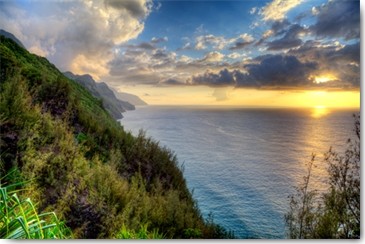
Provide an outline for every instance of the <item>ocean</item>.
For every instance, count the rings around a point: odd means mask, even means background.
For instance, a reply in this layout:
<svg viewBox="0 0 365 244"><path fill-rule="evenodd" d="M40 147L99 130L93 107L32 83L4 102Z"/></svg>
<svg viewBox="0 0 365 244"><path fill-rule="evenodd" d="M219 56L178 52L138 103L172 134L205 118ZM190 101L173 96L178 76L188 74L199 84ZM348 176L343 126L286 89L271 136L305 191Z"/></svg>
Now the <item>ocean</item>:
<svg viewBox="0 0 365 244"><path fill-rule="evenodd" d="M289 208L288 196L294 192L294 187L302 182L307 170L306 163L310 160L312 153L316 154L315 166L310 187L321 191L326 189L326 165L323 161L323 155L331 146L339 152L344 152L348 138L353 137L354 121L352 114L360 110L338 110L321 107L310 109L271 109L195 106L144 106L125 113L121 123L125 129L137 135L141 128L150 136L175 152L184 172L188 187L192 192L204 217L212 214L215 222L232 231L239 238L256 238L273 239L286 238L284 216Z"/></svg>

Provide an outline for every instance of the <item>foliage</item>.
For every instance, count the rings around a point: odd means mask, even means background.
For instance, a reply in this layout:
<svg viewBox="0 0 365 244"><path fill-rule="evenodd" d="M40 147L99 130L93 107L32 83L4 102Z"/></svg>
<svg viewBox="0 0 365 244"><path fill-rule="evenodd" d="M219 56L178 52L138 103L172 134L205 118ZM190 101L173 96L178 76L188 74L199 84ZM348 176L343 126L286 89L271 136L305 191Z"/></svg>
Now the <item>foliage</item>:
<svg viewBox="0 0 365 244"><path fill-rule="evenodd" d="M214 222L214 218L212 213L209 213L208 217L206 221L207 228L203 230L203 234L204 238L211 239L234 239L236 238L233 232L234 231L227 230L223 227L222 226L217 224Z"/></svg>
<svg viewBox="0 0 365 244"><path fill-rule="evenodd" d="M24 199L20 198L17 193L21 190L13 190L23 183L20 182L16 182L6 186L0 183L0 239L65 239L71 236L70 230L61 222L59 220L54 212L49 212L38 214L36 207L29 198ZM14 174L15 171L10 171L10 174Z"/></svg>
<svg viewBox="0 0 365 244"><path fill-rule="evenodd" d="M56 211L59 218L66 220L66 225L71 228L75 238L114 238L124 225L129 233L139 234L142 227L148 226L150 230L158 230L166 238L226 238L225 230L219 226L204 220L187 186L179 165L174 154L141 132L139 136L135 137L124 131L122 126L107 113L100 101L92 96L85 88L66 77L44 58L31 54L9 39L0 35L0 57L1 61L0 72L0 145L2 173L16 168L21 176L30 181L27 185L29 197L38 204L38 210L48 212Z"/></svg>
<svg viewBox="0 0 365 244"><path fill-rule="evenodd" d="M122 227L122 228L118 234L117 232L116 239L163 239L166 237L158 232L158 230L148 231L148 224L141 226L139 230L137 232L128 230L126 228L124 224Z"/></svg>
<svg viewBox="0 0 365 244"><path fill-rule="evenodd" d="M328 191L320 195L314 190L309 190L308 185L310 181L312 167L314 163L314 155L308 167L308 174L304 179L304 183L297 188L296 194L290 197L290 210L285 216L286 224L288 228L288 234L289 238L310 238L331 239L338 238L342 239L355 238L360 238L360 115L354 115L355 119L355 132L356 136L354 140L348 139L348 146L343 155L336 152L331 148L325 155L325 161L328 166Z"/></svg>

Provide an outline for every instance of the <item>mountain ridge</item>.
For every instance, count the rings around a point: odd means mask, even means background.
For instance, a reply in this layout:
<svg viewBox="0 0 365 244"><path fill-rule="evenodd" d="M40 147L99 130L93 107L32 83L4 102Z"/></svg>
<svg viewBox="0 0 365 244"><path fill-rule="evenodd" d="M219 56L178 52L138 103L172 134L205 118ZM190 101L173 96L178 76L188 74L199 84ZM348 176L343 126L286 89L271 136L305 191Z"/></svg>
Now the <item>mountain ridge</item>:
<svg viewBox="0 0 365 244"><path fill-rule="evenodd" d="M144 106L149 105L146 102L136 95L124 92L120 92L115 89L116 88L111 87L109 88L113 91L117 98L122 99L120 100L126 101L136 106Z"/></svg>
<svg viewBox="0 0 365 244"><path fill-rule="evenodd" d="M108 112L112 115L114 119L118 120L123 118L122 114L128 110L134 110L135 106L125 101L123 101L117 98L114 93L109 87L108 85L103 82L96 82L91 75L87 74L79 75L74 74L69 71L62 73L67 77L77 82L82 85L91 92L91 94L98 98L102 100L104 106Z"/></svg>
<svg viewBox="0 0 365 244"><path fill-rule="evenodd" d="M20 46L25 49L26 49L22 42L14 35L13 34L2 29L0 29L0 36L3 36L12 40L18 44Z"/></svg>

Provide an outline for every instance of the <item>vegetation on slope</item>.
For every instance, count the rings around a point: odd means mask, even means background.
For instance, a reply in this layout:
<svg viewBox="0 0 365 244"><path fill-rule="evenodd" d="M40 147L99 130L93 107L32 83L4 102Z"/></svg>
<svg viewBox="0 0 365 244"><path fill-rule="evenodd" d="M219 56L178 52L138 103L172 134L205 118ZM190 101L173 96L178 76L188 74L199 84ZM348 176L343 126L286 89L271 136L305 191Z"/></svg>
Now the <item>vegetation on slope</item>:
<svg viewBox="0 0 365 244"><path fill-rule="evenodd" d="M60 219L65 220L67 226L71 228L75 238L117 238L124 228L132 233L139 233L142 226L148 226L149 232L162 233L165 238L222 238L233 237L230 233L212 222L203 219L191 194L187 188L186 183L174 154L143 134L135 137L125 131L105 110L101 101L95 98L80 85L67 78L44 58L31 54L11 40L0 35L0 127L0 150L1 154L0 171L2 176L14 168L18 170L23 178L29 181L26 193L19 192L19 198L29 198L38 203L37 212L55 212Z"/></svg>
<svg viewBox="0 0 365 244"><path fill-rule="evenodd" d="M290 209L285 217L289 238L298 239L337 239L360 238L360 115L355 116L355 130L356 138L352 140L348 139L348 146L346 150L342 155L330 149L325 155L325 161L328 167L327 170L328 176L327 180L328 186L328 190L320 195L316 190L311 190L309 186L313 167L315 167L315 156L313 155L311 160L308 165L308 173L304 178L302 185L298 186L296 193L290 197Z"/></svg>

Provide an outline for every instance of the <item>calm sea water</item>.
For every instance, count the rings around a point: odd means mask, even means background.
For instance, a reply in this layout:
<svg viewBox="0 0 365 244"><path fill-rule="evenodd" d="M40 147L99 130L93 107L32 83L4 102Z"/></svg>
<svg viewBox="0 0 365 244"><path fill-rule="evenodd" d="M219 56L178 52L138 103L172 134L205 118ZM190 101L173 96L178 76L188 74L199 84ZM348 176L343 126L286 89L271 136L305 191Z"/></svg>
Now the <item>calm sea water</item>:
<svg viewBox="0 0 365 244"><path fill-rule="evenodd" d="M176 153L180 163L184 165L184 174L189 188L193 190L193 195L205 217L212 213L216 223L234 231L235 235L241 238L285 238L284 214L288 211L288 195L294 192L294 186L301 183L306 171L306 164L310 159L312 153L316 153L318 158L311 187L321 190L325 188L324 178L325 172L325 165L321 159L331 145L338 151L344 151L346 144L346 140L353 135L354 120L352 114L359 111L353 110L330 110L325 108L307 109L257 109L198 107L177 107L147 106L125 113L121 122L125 129L136 135L140 129L145 130L147 135L152 137L163 145L168 147Z"/></svg>

